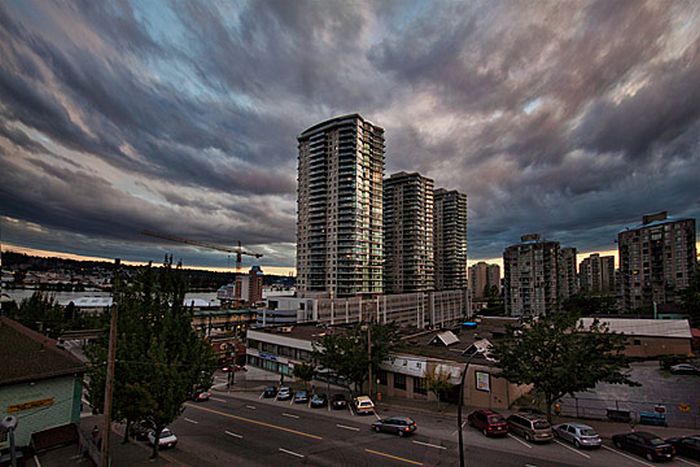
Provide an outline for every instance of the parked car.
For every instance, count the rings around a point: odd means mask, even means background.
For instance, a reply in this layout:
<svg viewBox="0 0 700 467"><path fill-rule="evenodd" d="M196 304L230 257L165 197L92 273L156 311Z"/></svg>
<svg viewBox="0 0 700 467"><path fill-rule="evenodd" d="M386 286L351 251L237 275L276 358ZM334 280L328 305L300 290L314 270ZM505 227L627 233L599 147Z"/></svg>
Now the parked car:
<svg viewBox="0 0 700 467"><path fill-rule="evenodd" d="M596 431L591 427L587 425L578 423L564 423L552 427L553 432L556 437L571 443L577 448L599 448L602 444L602 440Z"/></svg>
<svg viewBox="0 0 700 467"><path fill-rule="evenodd" d="M347 402L346 398L344 394L334 394L331 399L331 408L335 410L339 410L346 409L347 407Z"/></svg>
<svg viewBox="0 0 700 467"><path fill-rule="evenodd" d="M507 423L505 418L496 412L486 409L478 409L470 413L467 418L467 421L469 425L481 431L486 436L506 436L508 432Z"/></svg>
<svg viewBox="0 0 700 467"><path fill-rule="evenodd" d="M300 390L295 392L294 398L294 402L295 404L308 403L309 399L309 395L307 390Z"/></svg>
<svg viewBox="0 0 700 467"><path fill-rule="evenodd" d="M406 435L414 432L417 428L415 421L408 417L392 417L379 420L371 424L371 428L377 432L383 432L395 433L402 437Z"/></svg>
<svg viewBox="0 0 700 467"><path fill-rule="evenodd" d="M282 401L290 400L292 397L292 391L290 387L288 386L281 386L276 396L277 400Z"/></svg>
<svg viewBox="0 0 700 467"><path fill-rule="evenodd" d="M205 390L199 389L200 390L195 390L192 395L192 400L196 402L200 402L209 400L211 396L211 392Z"/></svg>
<svg viewBox="0 0 700 467"><path fill-rule="evenodd" d="M140 421L142 422L133 423L130 428L130 433L133 438L140 441L144 441L148 439L148 434L152 429L151 425L145 421Z"/></svg>
<svg viewBox="0 0 700 467"><path fill-rule="evenodd" d="M374 404L372 400L367 396L359 396L353 399L353 406L354 410L357 415L370 414L374 413Z"/></svg>
<svg viewBox="0 0 700 467"><path fill-rule="evenodd" d="M637 454L645 457L651 461L672 460L675 454L675 450L673 446L654 434L647 432L632 432L628 433L613 435L612 440L614 444L617 448Z"/></svg>
<svg viewBox="0 0 700 467"><path fill-rule="evenodd" d="M553 434L551 426L545 417L541 415L533 413L518 413L507 417L508 431L522 437L531 442L550 442L553 438Z"/></svg>
<svg viewBox="0 0 700 467"><path fill-rule="evenodd" d="M310 402L310 406L313 408L322 408L327 406L328 404L328 399L326 395L327 394L314 394L311 398Z"/></svg>
<svg viewBox="0 0 700 467"><path fill-rule="evenodd" d="M159 438L159 449L174 447L177 443L177 438L168 427L161 431ZM155 443L155 431L151 430L148 434L148 442L153 446Z"/></svg>
<svg viewBox="0 0 700 467"><path fill-rule="evenodd" d="M674 365L670 367L670 372L673 374L681 374L700 375L700 368L688 363L682 363L680 364Z"/></svg>
<svg viewBox="0 0 700 467"><path fill-rule="evenodd" d="M277 392L277 388L274 386L269 386L264 389L263 394L263 398L273 398L276 396Z"/></svg>
<svg viewBox="0 0 700 467"><path fill-rule="evenodd" d="M700 434L686 437L678 437L667 439L666 442L672 445L678 455L700 461Z"/></svg>

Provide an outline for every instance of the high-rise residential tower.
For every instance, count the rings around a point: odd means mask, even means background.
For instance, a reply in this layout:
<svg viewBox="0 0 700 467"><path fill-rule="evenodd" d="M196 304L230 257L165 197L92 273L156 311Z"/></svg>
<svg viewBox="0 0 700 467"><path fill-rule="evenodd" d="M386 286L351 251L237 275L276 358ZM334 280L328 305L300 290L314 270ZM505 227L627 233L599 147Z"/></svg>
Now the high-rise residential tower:
<svg viewBox="0 0 700 467"><path fill-rule="evenodd" d="M434 286L433 255L433 180L416 173L398 172L384 180L383 208L384 230L384 292L389 293L400 293L433 290Z"/></svg>
<svg viewBox="0 0 700 467"><path fill-rule="evenodd" d="M578 293L579 289L578 284L577 257L577 252L576 248L570 247L561 247L560 252L558 268L559 269L558 292L561 301L565 300L570 297Z"/></svg>
<svg viewBox="0 0 700 467"><path fill-rule="evenodd" d="M459 289L467 287L467 252L468 248L467 229L467 195L454 190L437 189L434 193L434 248L435 290Z"/></svg>
<svg viewBox="0 0 700 467"><path fill-rule="evenodd" d="M531 234L521 237L521 243L507 247L503 254L504 266L504 297L506 313L512 316L536 316L558 310L559 302L569 297L572 292L568 277L572 274L570 262L573 256L575 272L575 249L567 248L560 249L559 242L542 240L538 234Z"/></svg>
<svg viewBox="0 0 700 467"><path fill-rule="evenodd" d="M331 119L312 126L298 136L297 263L297 291L302 296L346 296L381 293L383 288L382 186L385 155L384 130L368 121L357 113Z"/></svg>
<svg viewBox="0 0 700 467"><path fill-rule="evenodd" d="M642 224L618 233L622 306L624 310L630 311L643 307L651 307L655 304L673 303L678 300L677 292L689 286L690 279L696 269L696 228L695 219L670 219L665 211L659 213L643 216Z"/></svg>
<svg viewBox="0 0 700 467"><path fill-rule="evenodd" d="M500 267L496 264L488 264L485 262L481 261L469 267L469 286L473 299L480 299L488 295L490 290L495 290L496 294L500 294Z"/></svg>
<svg viewBox="0 0 700 467"><path fill-rule="evenodd" d="M602 256L595 253L582 260L579 269L579 280L581 292L597 295L616 295L614 256Z"/></svg>

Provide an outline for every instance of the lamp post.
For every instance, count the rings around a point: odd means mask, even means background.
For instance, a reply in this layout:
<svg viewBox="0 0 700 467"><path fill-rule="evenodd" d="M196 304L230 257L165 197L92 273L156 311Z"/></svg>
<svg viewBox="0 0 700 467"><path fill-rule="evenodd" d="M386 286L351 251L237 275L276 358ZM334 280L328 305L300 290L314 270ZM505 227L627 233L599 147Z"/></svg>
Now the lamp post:
<svg viewBox="0 0 700 467"><path fill-rule="evenodd" d="M11 461L12 467L17 467L17 462L16 458L15 445L14 432L16 428L17 424L17 418L13 416L6 416L0 423L0 431L8 433L10 444L10 451Z"/></svg>
<svg viewBox="0 0 700 467"><path fill-rule="evenodd" d="M459 392L457 417L459 441L460 467L465 467L464 450L464 446L462 428L463 423L462 420L462 412L464 392L465 379L468 372L468 367L472 360L479 352L478 351L470 355L465 364L465 366L461 376L460 388Z"/></svg>

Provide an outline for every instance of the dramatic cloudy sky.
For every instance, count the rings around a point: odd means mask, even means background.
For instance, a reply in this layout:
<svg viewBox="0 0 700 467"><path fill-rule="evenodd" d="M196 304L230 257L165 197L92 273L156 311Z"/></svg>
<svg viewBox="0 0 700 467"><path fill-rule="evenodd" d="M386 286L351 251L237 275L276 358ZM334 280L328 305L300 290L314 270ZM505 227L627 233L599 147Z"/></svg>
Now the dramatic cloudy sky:
<svg viewBox="0 0 700 467"><path fill-rule="evenodd" d="M519 2L335 1L161 1L67 2L0 1L0 215L3 241L8 245L82 255L137 260L157 259L170 250L191 266L225 266L232 261L223 255L153 241L139 234L143 228L221 244L242 243L265 254L263 266L294 267L295 244L296 135L312 124L338 114L358 112L387 130L387 173L412 169L434 178L436 186L464 190L469 196L470 259L495 258L524 232L539 232L585 251L612 250L617 230L638 222L643 213L666 209L677 217L700 217L700 1L677 1Z"/></svg>

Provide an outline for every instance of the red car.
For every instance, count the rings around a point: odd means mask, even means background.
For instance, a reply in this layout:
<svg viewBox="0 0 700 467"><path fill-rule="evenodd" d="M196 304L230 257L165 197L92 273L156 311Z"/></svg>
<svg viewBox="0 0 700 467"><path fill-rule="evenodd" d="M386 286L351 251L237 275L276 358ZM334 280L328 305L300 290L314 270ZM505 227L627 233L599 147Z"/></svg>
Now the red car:
<svg viewBox="0 0 700 467"><path fill-rule="evenodd" d="M481 431L486 436L505 436L508 432L507 423L504 417L496 412L488 409L479 409L469 413L467 420L469 425Z"/></svg>

